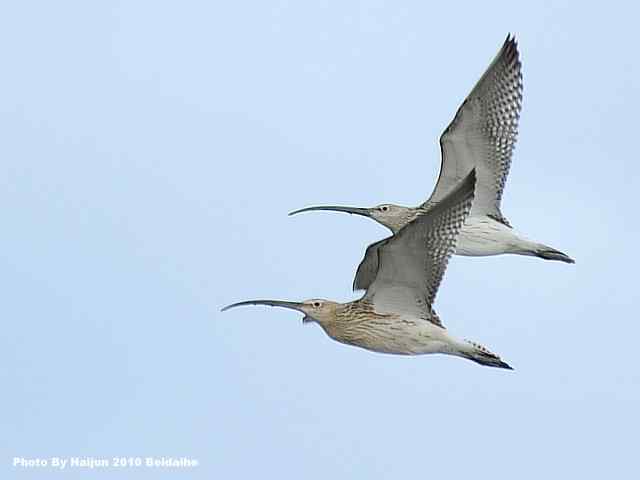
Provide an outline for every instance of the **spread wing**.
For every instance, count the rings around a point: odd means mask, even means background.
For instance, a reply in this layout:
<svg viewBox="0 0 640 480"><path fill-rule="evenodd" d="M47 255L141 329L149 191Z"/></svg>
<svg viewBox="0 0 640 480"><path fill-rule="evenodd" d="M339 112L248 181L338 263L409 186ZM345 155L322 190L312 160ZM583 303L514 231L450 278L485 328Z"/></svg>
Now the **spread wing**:
<svg viewBox="0 0 640 480"><path fill-rule="evenodd" d="M433 302L442 279L449 259L455 250L456 241L463 224L469 213L473 202L476 177L474 169L459 185L428 212L418 217L399 231L395 236L389 238L378 248L379 266L375 279L370 285L364 298L373 302L376 310L382 313L402 313L429 320L441 326L432 308Z"/></svg>
<svg viewBox="0 0 640 480"><path fill-rule="evenodd" d="M448 192L463 179L472 168L476 168L477 180L474 204L470 215L488 215L505 224L509 225L500 210L501 199L510 167L512 154L517 137L522 100L522 81L521 64L515 38L508 36L500 51L458 110L454 118L440 138L441 154L441 168L438 180L432 195L422 207L429 208L443 199Z"/></svg>

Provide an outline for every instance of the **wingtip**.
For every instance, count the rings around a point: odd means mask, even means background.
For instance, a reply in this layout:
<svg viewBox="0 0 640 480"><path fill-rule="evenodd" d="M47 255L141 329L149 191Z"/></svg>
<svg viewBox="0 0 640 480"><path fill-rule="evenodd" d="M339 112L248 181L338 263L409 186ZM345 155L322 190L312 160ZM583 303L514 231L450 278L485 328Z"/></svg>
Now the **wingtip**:
<svg viewBox="0 0 640 480"><path fill-rule="evenodd" d="M518 44L515 34L509 33L506 38L502 47L502 50L499 56L505 60L508 64L513 64L517 66L520 62L519 55Z"/></svg>

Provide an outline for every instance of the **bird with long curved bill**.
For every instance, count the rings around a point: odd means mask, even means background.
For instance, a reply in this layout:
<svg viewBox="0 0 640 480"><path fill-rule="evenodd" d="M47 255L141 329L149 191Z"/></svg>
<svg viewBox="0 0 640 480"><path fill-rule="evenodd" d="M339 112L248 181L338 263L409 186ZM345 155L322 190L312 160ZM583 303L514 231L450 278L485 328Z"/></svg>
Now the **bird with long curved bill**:
<svg viewBox="0 0 640 480"><path fill-rule="evenodd" d="M462 229L455 254L467 256L486 256L502 254L513 254L533 256L543 259L574 263L573 259L557 249L528 239L516 232L501 212L501 201L518 133L518 126L522 103L522 81L521 64L515 38L508 36L500 51L457 111L455 116L440 138L441 156L441 166L439 178L429 199L417 207L408 207L391 204L384 204L369 208L361 208L341 206L315 206L293 211L290 215L304 212L320 210L342 212L371 218L396 233L414 219L438 205L454 187L472 168L476 168L477 180L475 199L471 211ZM368 247L356 274L354 290L366 289L376 277L380 241Z"/></svg>
<svg viewBox="0 0 640 480"><path fill-rule="evenodd" d="M432 306L449 259L453 252L463 224L472 207L477 173L473 171L433 207L403 227L394 235L383 241L378 249L379 265L376 276L361 299L352 302L340 303L322 299L313 299L302 302L271 300L251 300L228 305L223 311L244 305L264 305L291 309L303 313L303 322L316 322L333 339L342 343L381 353L411 355L438 353L462 357L487 366L511 369L500 357L477 343L455 338L448 333Z"/></svg>

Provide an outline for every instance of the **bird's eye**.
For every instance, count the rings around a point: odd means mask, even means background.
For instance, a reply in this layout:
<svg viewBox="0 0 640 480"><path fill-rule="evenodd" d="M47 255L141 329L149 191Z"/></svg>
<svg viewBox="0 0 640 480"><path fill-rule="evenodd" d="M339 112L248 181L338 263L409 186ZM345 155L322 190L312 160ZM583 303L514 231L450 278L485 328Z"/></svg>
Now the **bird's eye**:
<svg viewBox="0 0 640 480"><path fill-rule="evenodd" d="M314 307L319 308L320 306L320 302L314 302L313 305Z"/></svg>
<svg viewBox="0 0 640 480"><path fill-rule="evenodd" d="M382 206L380 209L381 211L386 212L390 209L389 208L388 206Z"/></svg>

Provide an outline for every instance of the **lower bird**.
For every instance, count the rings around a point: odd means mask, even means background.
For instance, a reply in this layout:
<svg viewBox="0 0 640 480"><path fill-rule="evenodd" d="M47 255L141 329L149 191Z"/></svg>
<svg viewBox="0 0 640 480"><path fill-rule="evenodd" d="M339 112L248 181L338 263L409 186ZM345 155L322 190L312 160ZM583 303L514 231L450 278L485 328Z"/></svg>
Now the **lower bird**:
<svg viewBox="0 0 640 480"><path fill-rule="evenodd" d="M458 339L449 334L432 307L435 296L463 224L470 211L474 194L475 170L434 207L382 242L379 248L380 263L375 280L370 284L365 295L360 299L346 304L320 299L313 299L302 302L294 302L274 300L250 300L227 306L223 310L245 305L264 305L293 309L304 314L303 322L314 322L320 325L327 334L336 341L381 353L412 355L435 353L447 354L465 358L486 366L511 369L500 357L477 343Z"/></svg>
<svg viewBox="0 0 640 480"><path fill-rule="evenodd" d="M436 185L429 199L417 207L408 207L391 204L383 204L369 208L362 208L338 206L313 206L294 211L290 215L313 210L337 211L369 217L396 233L405 225L437 205L446 195L473 167L477 170L477 181L474 205L462 230L455 254L467 256L486 256L502 254L513 254L533 256L548 260L556 260L568 263L575 263L573 259L564 253L547 245L530 240L516 232L501 212L501 201L510 166L518 131L518 124L522 102L522 83L521 64L515 39L508 36L499 53L459 108L454 118L440 138L441 158L440 174ZM375 277L379 242L369 245L354 282L354 290L366 289Z"/></svg>

